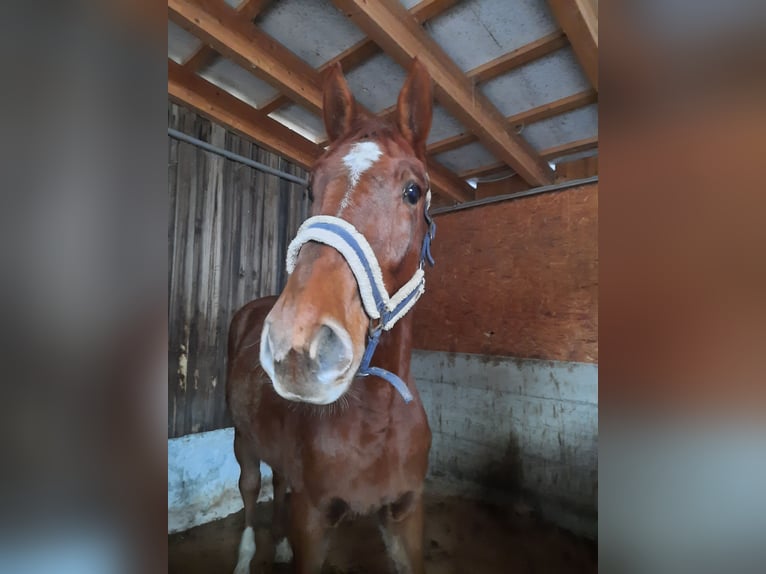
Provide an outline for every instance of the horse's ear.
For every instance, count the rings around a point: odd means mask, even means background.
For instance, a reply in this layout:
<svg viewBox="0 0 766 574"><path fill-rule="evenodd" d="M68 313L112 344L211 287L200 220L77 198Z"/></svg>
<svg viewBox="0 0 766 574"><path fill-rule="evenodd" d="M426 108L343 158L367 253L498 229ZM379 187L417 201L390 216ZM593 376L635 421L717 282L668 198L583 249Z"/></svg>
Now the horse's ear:
<svg viewBox="0 0 766 574"><path fill-rule="evenodd" d="M396 116L397 124L401 133L409 142L420 159L425 159L426 141L430 130L432 118L432 104L433 96L431 79L424 65L416 57L413 62L407 79L398 97Z"/></svg>
<svg viewBox="0 0 766 574"><path fill-rule="evenodd" d="M324 78L323 93L323 115L326 132L330 141L334 141L346 133L350 128L355 115L355 100L343 76L340 63L336 62L328 71Z"/></svg>

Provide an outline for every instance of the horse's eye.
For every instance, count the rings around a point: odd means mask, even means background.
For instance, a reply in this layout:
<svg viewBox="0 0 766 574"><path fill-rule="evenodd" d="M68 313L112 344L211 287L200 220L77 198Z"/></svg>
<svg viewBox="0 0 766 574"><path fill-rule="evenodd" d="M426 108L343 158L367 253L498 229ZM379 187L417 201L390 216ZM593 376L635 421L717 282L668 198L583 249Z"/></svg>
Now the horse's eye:
<svg viewBox="0 0 766 574"><path fill-rule="evenodd" d="M406 201L413 205L417 203L421 196L421 189L419 185L413 182L410 182L405 186L403 196Z"/></svg>

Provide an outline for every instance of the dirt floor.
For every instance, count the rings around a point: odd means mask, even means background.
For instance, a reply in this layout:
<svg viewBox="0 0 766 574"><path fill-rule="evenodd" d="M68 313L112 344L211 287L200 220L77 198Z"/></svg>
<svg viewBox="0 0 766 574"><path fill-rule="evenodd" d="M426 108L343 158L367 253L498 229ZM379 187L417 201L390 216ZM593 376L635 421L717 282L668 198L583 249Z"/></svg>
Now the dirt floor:
<svg viewBox="0 0 766 574"><path fill-rule="evenodd" d="M426 567L428 574L513 574L597 573L597 550L594 542L578 538L556 527L542 523L530 515L522 516L510 510L460 498L427 496L425 533ZM244 513L240 512L224 519L169 536L169 574L203 574L231 573L236 562L238 545L244 522ZM374 519L364 518L341 524L334 532L329 555L323 573L334 574L391 574L395 571L386 554L382 540ZM251 572L268 572L258 564L269 560L273 548L267 526L271 510L270 503L263 503L259 516L264 518L263 528L257 531L257 554L251 565ZM292 572L289 565L275 564L272 573L277 574Z"/></svg>

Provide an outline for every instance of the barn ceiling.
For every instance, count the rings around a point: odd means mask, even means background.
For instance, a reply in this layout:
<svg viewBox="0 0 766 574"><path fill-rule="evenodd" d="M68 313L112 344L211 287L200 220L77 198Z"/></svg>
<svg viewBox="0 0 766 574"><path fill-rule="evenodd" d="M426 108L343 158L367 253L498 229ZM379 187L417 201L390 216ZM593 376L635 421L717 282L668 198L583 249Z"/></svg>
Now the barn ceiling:
<svg viewBox="0 0 766 574"><path fill-rule="evenodd" d="M171 99L190 107L308 168L321 151L326 139L321 119L321 77L327 67L339 61L358 101L372 113L387 114L394 105L412 57L416 54L429 70L436 86L436 102L429 144L429 171L436 191L456 202L473 199L476 182L516 174L532 187L553 182L556 163L598 154L597 0L257 0L168 0L168 91Z"/></svg>

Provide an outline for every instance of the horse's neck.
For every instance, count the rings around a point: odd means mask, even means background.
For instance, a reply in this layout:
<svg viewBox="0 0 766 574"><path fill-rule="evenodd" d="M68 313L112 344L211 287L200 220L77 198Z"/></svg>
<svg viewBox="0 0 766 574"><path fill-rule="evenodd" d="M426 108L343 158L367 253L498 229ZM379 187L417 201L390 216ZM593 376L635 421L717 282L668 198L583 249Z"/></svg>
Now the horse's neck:
<svg viewBox="0 0 766 574"><path fill-rule="evenodd" d="M408 386L412 392L416 393L410 381L410 366L412 343L412 316L406 315L390 331L383 334L370 365L387 370L398 375ZM371 385L366 376L357 379L359 401L356 406L361 408L365 414L364 422L378 429L390 423L392 412L392 406L397 401L404 401L397 391L388 381L380 380Z"/></svg>
<svg viewBox="0 0 766 574"><path fill-rule="evenodd" d="M408 383L412 346L412 315L408 314L398 321L391 331L382 335L377 351L373 356L371 365L380 367L398 375L403 380Z"/></svg>

